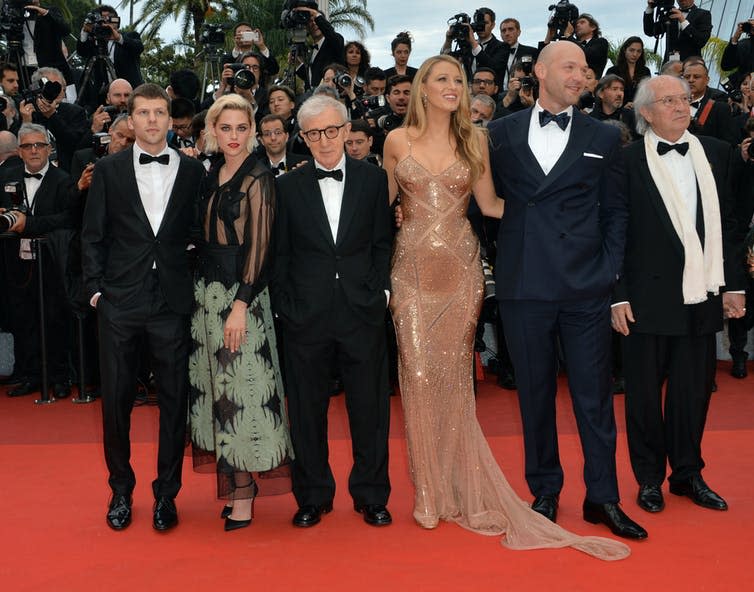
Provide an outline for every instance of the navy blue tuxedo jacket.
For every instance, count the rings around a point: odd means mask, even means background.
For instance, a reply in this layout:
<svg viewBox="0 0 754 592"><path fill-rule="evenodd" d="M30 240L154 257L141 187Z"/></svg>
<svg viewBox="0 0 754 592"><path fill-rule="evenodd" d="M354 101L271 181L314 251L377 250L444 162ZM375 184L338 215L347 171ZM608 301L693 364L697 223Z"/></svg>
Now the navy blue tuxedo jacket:
<svg viewBox="0 0 754 592"><path fill-rule="evenodd" d="M569 139L563 154L548 175L544 174L528 143L531 108L490 123L491 166L497 194L506 201L497 241L496 288L498 300L517 299L555 301L602 297L609 295L621 268L625 242L628 212L624 189L624 172L618 130L574 110Z"/></svg>

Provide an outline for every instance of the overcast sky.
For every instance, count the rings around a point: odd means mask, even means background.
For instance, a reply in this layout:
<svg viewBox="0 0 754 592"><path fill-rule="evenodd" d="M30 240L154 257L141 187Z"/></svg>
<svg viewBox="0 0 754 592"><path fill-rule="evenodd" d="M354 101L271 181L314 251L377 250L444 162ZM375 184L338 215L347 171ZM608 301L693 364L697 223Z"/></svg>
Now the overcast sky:
<svg viewBox="0 0 754 592"><path fill-rule="evenodd" d="M536 46L544 37L549 14L548 7L553 0L508 2L493 1L485 4L474 5L455 0L371 0L366 4L375 21L375 30L363 40L372 56L372 64L385 68L393 66L393 61L390 52L390 43L398 32L409 30L414 40L413 51L408 64L418 67L424 59L438 53L443 41L448 19L459 12L465 12L472 16L475 9L484 5L495 11L497 21L495 34L499 39L499 25L505 17L515 17L522 23L521 43ZM642 31L642 16L646 3L642 0L590 0L586 2L574 1L580 11L592 14L600 24L604 36L613 42L620 41L631 35L641 35L649 49L654 48L654 38L644 38ZM169 41L178 37L178 28L174 25L163 28L163 37ZM358 38L352 30L340 30L347 41ZM731 31L722 31L719 36L726 38Z"/></svg>

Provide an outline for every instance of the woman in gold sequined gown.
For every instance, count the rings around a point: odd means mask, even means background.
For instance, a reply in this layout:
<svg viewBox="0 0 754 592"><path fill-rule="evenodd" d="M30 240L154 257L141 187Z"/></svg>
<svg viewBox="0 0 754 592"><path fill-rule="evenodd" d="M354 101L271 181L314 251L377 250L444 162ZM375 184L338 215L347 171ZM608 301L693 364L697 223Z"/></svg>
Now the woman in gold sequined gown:
<svg viewBox="0 0 754 592"><path fill-rule="evenodd" d="M602 559L622 559L630 553L627 545L607 538L575 536L534 511L514 493L493 456L476 418L472 369L475 328L483 296L483 281L478 242L465 215L472 191L484 215L501 217L504 204L495 194L490 171L486 134L471 124L465 76L457 61L445 55L426 60L414 80L405 126L388 134L384 150L384 165L389 176L391 201L400 195L403 219L393 255L391 306L398 342L400 383L412 478L415 488L414 518L421 527L434 528L444 519L484 535L504 535L502 543L513 550L571 546Z"/></svg>

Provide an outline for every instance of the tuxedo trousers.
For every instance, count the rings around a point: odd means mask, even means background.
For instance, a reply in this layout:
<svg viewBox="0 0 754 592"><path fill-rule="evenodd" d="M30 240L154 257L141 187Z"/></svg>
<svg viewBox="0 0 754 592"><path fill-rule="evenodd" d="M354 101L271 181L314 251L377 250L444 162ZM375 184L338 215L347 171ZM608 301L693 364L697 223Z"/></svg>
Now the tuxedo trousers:
<svg viewBox="0 0 754 592"><path fill-rule="evenodd" d="M293 492L299 505L325 505L332 502L335 492L335 482L329 461L327 412L331 395L333 368L339 373L344 386L346 407L352 442L353 463L349 477L349 492L356 504L386 504L390 493L388 470L388 442L390 399L389 395L385 328L382 316L377 324L367 324L351 310L341 287L337 285L328 311L305 330L284 330L284 363L291 437L296 457L293 463L292 478Z"/></svg>
<svg viewBox="0 0 754 592"><path fill-rule="evenodd" d="M626 427L631 465L638 483L642 485L662 485L668 462L672 471L668 481L683 481L694 475L699 475L704 465L701 452L701 443L710 399L716 360L715 334L696 336L672 336L644 334L632 332L624 340L624 358ZM662 388L666 384L664 400Z"/></svg>
<svg viewBox="0 0 754 592"><path fill-rule="evenodd" d="M137 298L123 304L113 305L103 294L97 304L99 338L104 450L106 462L110 474L109 483L114 493L130 495L135 485L135 475L130 463L130 417L135 399L138 362L141 347L147 347L156 383L159 412L159 442L156 479L152 483L154 497L174 498L180 489L187 420L188 390L188 360L190 345L189 316L172 311L167 304L161 290L156 270L151 270Z"/></svg>
<svg viewBox="0 0 754 592"><path fill-rule="evenodd" d="M615 503L619 501L615 461L616 435L611 378L611 336L609 298L605 297L567 301L500 300L500 311L508 347L515 371L524 436L525 456L525 474L528 486L534 496L559 494L563 485L563 472L559 456L555 401L557 390L558 356L558 338L562 346L566 364L569 388L584 457L584 479L587 499L595 503Z"/></svg>

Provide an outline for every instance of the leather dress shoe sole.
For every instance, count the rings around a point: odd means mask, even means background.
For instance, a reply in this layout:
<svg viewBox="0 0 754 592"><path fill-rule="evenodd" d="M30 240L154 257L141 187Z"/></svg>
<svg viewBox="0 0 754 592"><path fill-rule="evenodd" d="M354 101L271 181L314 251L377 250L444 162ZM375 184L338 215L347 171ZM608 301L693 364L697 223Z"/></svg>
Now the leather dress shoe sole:
<svg viewBox="0 0 754 592"><path fill-rule="evenodd" d="M366 523L373 526L386 526L392 524L392 517L385 505L379 504L355 504L353 509L357 512L363 514L363 518Z"/></svg>
<svg viewBox="0 0 754 592"><path fill-rule="evenodd" d="M132 501L129 496L121 495L114 495L110 502L106 516L106 521L109 527L114 530L119 531L126 529L131 524L132 516Z"/></svg>
<svg viewBox="0 0 754 592"><path fill-rule="evenodd" d="M559 500L557 495L544 495L535 497L531 507L532 510L542 515L549 520L556 523Z"/></svg>
<svg viewBox="0 0 754 592"><path fill-rule="evenodd" d="M661 511L664 509L665 505L662 492L660 486L652 485L641 485L637 497L637 504L644 510L651 513L656 513Z"/></svg>
<svg viewBox="0 0 754 592"><path fill-rule="evenodd" d="M307 528L318 524L321 520L321 515L331 512L333 508L332 503L328 503L320 506L312 505L307 505L301 506L295 514L292 521L293 525L302 528Z"/></svg>
<svg viewBox="0 0 754 592"><path fill-rule="evenodd" d="M693 479L685 482L670 484L670 492L678 496L684 496L689 498L696 504L705 508L720 511L728 511L728 506L724 499L710 489L702 479L698 477L698 481L695 484Z"/></svg>
<svg viewBox="0 0 754 592"><path fill-rule="evenodd" d="M585 500L583 506L583 516L584 520L593 524L605 524L616 535L624 538L641 540L646 539L648 535L646 530L632 520L625 514L617 503L596 504Z"/></svg>
<svg viewBox="0 0 754 592"><path fill-rule="evenodd" d="M173 500L168 498L159 498L155 503L153 518L153 528L160 532L165 532L175 527L178 523L177 509Z"/></svg>

